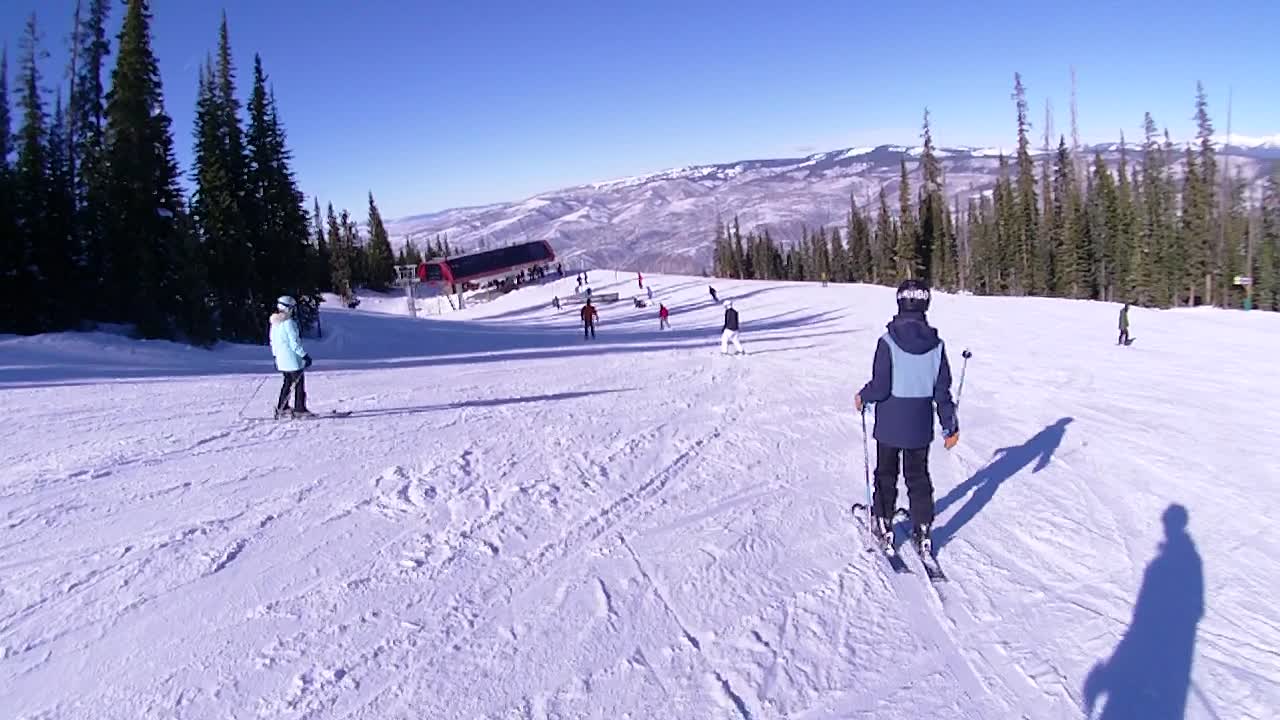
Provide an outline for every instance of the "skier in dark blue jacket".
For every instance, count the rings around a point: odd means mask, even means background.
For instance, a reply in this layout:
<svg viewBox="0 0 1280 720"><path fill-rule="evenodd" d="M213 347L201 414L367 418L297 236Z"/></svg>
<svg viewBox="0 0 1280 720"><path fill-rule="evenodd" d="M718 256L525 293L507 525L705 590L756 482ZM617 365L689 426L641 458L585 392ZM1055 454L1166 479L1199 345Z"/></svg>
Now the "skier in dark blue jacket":
<svg viewBox="0 0 1280 720"><path fill-rule="evenodd" d="M887 326L887 332L879 339L874 357L872 378L855 397L855 407L862 413L865 403L875 403L875 425L873 435L877 444L873 514L877 520L877 531L891 544L893 540L892 520L896 503L900 460L908 494L910 514L913 522L913 538L925 552L932 552L930 532L934 517L933 489L928 469L928 448L933 439L932 416L935 410L942 428L945 446L949 451L958 442L959 432L955 406L950 389L952 377L944 345L935 329L928 325L925 315L930 303L930 291L923 281L908 279L900 285L896 295L898 313Z"/></svg>

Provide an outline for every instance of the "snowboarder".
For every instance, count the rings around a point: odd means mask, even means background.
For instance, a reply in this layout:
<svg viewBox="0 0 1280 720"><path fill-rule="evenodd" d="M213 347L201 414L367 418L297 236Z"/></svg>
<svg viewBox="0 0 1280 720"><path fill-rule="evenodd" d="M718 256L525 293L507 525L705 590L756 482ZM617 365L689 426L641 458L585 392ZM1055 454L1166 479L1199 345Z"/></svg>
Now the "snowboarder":
<svg viewBox="0 0 1280 720"><path fill-rule="evenodd" d="M887 332L879 339L874 356L872 378L855 397L855 408L862 413L865 403L875 403L875 430L877 456L872 504L878 532L887 544L893 544L893 527L900 462L907 489L913 529L912 538L923 553L932 556L931 527L934 520L934 497L928 466L929 446L933 439L932 412L935 408L943 433L945 449L951 450L959 440L958 422L950 388L952 379L944 344L925 317L930 303L930 290L921 280L908 279L899 286L896 295L898 313L887 325Z"/></svg>
<svg viewBox="0 0 1280 720"><path fill-rule="evenodd" d="M665 329L669 329L669 311L665 306L665 304L660 304L659 314L660 322L660 330Z"/></svg>
<svg viewBox="0 0 1280 720"><path fill-rule="evenodd" d="M712 299L714 303L718 304L719 302L717 294L715 288L709 285L709 292Z"/></svg>
<svg viewBox="0 0 1280 720"><path fill-rule="evenodd" d="M553 297L553 306L557 311L561 309L561 303L557 295Z"/></svg>
<svg viewBox="0 0 1280 720"><path fill-rule="evenodd" d="M583 324L584 336L584 340L588 338L595 339L595 322L598 317L596 309L589 299L580 312Z"/></svg>
<svg viewBox="0 0 1280 720"><path fill-rule="evenodd" d="M727 299L724 304L725 310L724 324L722 332L721 350L722 354L728 354L728 346L731 341L736 348L737 354L746 354L738 338L739 332L739 320L737 311L733 307L733 302Z"/></svg>
<svg viewBox="0 0 1280 720"><path fill-rule="evenodd" d="M1119 319L1119 336L1117 344L1126 345L1130 344L1129 329L1129 312L1130 304L1126 302L1120 312Z"/></svg>
<svg viewBox="0 0 1280 720"><path fill-rule="evenodd" d="M292 296L280 296L277 302L277 311L269 317L269 331L270 345L278 369L283 375L283 383L273 415L277 419L287 414L292 417L311 416L311 412L307 410L304 371L312 365L312 360L301 344L298 326L295 318L296 302ZM293 408L289 408L289 394L293 391Z"/></svg>

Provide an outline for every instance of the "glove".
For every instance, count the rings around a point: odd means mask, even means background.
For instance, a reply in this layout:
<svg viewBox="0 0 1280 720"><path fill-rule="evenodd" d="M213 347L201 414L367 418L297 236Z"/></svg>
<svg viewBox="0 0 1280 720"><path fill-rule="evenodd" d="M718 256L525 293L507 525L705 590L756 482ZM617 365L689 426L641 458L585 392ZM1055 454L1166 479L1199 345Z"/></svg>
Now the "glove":
<svg viewBox="0 0 1280 720"><path fill-rule="evenodd" d="M953 433L944 439L944 445L945 449L950 450L958 443L959 437L959 433L958 430Z"/></svg>
<svg viewBox="0 0 1280 720"><path fill-rule="evenodd" d="M864 403L860 395L861 394L855 394L854 404L856 410L860 413L862 413L864 409Z"/></svg>
<svg viewBox="0 0 1280 720"><path fill-rule="evenodd" d="M304 355L303 358L304 364L304 368L309 368L312 364L312 360L309 355Z"/></svg>

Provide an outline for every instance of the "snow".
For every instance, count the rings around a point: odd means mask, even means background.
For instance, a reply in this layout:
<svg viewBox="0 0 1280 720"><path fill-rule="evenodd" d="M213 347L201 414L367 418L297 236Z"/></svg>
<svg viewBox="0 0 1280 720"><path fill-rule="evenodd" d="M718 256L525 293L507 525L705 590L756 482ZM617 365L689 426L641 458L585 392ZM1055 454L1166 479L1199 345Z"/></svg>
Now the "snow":
<svg viewBox="0 0 1280 720"><path fill-rule="evenodd" d="M0 393L10 420L0 450L0 685L5 717L24 718L629 718L1079 718L1093 689L1105 717L1266 718L1280 705L1280 622L1272 599L1280 585L1280 542L1267 520L1280 498L1274 430L1280 423L1273 359L1280 350L1280 316L1220 310L1131 311L1134 346L1115 346L1116 304L935 294L931 320L943 333L958 380L961 348L971 348L960 410L961 443L950 453L935 442L930 459L939 511L935 542L951 581L934 591L920 573L896 577L863 549L847 506L864 497L861 430L851 405L893 304L890 288L714 280L741 313L746 358L718 355L719 308L711 304L705 278L644 275L672 312L672 330L658 332L656 306L634 309L635 274L591 271L595 292L620 292L623 303L601 305L598 340L583 342L570 309L552 311L550 298L573 295L573 276L441 316L415 320L376 310L370 297L356 311L322 305L325 339L304 339L315 362L306 379L312 409L350 408L350 418L291 422L264 421L279 383L264 347L221 345L210 352L103 332L0 339Z"/></svg>

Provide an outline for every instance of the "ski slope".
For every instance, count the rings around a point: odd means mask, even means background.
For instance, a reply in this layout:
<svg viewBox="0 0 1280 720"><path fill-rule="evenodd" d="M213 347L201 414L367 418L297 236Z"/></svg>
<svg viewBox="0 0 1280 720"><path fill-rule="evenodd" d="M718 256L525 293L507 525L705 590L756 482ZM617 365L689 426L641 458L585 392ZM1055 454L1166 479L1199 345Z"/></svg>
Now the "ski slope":
<svg viewBox="0 0 1280 720"><path fill-rule="evenodd" d="M265 347L224 346L208 351L99 333L0 338L0 394L7 419L0 460L0 716L16 718L798 718L1084 718L1143 718L1274 718L1280 705L1279 540L1266 521L1280 504L1279 391L1280 316L1215 310L1131 311L1133 347L1115 346L1117 306L1094 302L936 295L930 319L941 331L958 378L961 348L972 349L960 408L961 442L951 453L936 443L930 458L939 512L935 543L950 582L932 587L911 555L912 575L894 575L865 548L847 506L864 498L861 428L851 398L868 376L874 346L894 308L890 288L714 281L740 312L745 358L718 355L720 316L703 279L653 275L655 304L635 310L636 276L597 270L590 277L595 292L622 292L623 303L601 306L597 340L583 342L574 308L552 311L551 297L572 295L573 277L439 317L402 318L403 300L322 311L326 338L305 342L316 363L306 377L312 410L352 409L350 418L279 422L266 419L280 385ZM656 300L672 309L671 330L659 332Z"/></svg>

